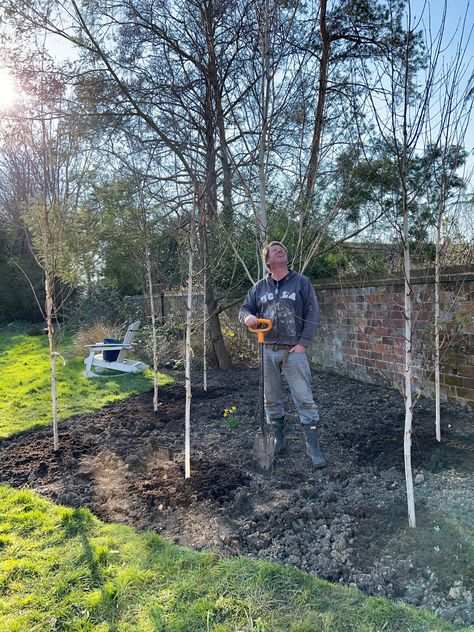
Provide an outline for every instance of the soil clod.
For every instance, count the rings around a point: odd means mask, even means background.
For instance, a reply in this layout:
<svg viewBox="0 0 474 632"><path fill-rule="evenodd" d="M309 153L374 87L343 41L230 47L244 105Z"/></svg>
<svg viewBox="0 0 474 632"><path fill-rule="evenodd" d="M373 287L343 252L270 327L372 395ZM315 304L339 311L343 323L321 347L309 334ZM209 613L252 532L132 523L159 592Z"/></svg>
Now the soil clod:
<svg viewBox="0 0 474 632"><path fill-rule="evenodd" d="M472 453L474 412L443 404L441 445L434 438L434 408L432 402L420 399L415 409L412 456L418 528L407 527L403 451L403 403L399 394L391 389L363 384L332 375L316 375L314 390L322 418L320 429L321 447L330 465L325 470L313 470L307 456L303 432L290 402L287 413L287 446L274 461L272 476L266 476L257 468L252 453L253 438L260 429L254 403L258 388L258 371L245 368L210 375L208 391L193 387L191 478L184 479L184 388L179 385L160 389L160 409L154 413L151 393L144 393L110 405L96 413L77 416L60 424L60 452L54 453L50 428L30 431L0 442L0 480L15 487L28 486L58 503L88 507L102 520L123 522L142 530L155 530L175 542L198 549L211 549L226 555L242 555L292 564L328 580L355 586L369 594L403 599L462 625L474 625L473 600L474 570L469 556L474 526ZM238 425L232 429L223 424L222 411L232 403L238 411Z"/></svg>

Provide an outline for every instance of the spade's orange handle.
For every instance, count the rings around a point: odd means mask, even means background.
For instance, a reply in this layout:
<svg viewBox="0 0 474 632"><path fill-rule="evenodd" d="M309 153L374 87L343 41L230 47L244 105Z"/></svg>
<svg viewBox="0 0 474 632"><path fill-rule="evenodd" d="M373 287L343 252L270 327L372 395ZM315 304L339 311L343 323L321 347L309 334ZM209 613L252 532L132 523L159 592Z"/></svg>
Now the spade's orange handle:
<svg viewBox="0 0 474 632"><path fill-rule="evenodd" d="M259 325L266 325L263 327L255 327L249 326L248 331L253 333L257 333L258 338L257 339L259 344L263 344L264 340L264 334L272 329L272 321L268 319L260 318L259 317L258 322Z"/></svg>

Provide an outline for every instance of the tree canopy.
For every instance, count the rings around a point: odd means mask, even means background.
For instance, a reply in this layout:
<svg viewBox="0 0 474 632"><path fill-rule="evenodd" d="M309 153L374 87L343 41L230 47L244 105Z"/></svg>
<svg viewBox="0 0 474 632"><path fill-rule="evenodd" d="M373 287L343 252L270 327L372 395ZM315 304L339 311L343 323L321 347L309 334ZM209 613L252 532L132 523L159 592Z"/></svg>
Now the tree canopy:
<svg viewBox="0 0 474 632"><path fill-rule="evenodd" d="M428 39L418 20L407 20L411 6L403 0L311 0L305 3L274 0L162 0L152 3L141 0L98 1L5 0L2 7L3 47L8 64L20 87L22 105L1 115L0 177L2 181L0 211L6 220L1 236L7 250L24 234L32 238L35 232L25 212L39 186L34 172L41 168L39 152L25 139L34 121L53 121L70 146L54 146L56 165L69 152L67 173L56 172L63 187L68 183L70 245L81 284L88 286L104 276L123 294L138 293L145 287L137 209L146 206L155 284L163 288L183 285L187 268L182 256L191 212L198 214L198 278L206 279L210 313L217 313L225 303L215 297L241 294L263 271L258 251L270 238L287 241L295 268L316 277L335 271L345 258L336 256L335 246L349 239L393 241L399 237L401 183L394 158L396 147L387 145L388 133L401 105L402 77L396 72L408 53L408 83L411 104L426 111L425 120L435 125L435 115L424 100L419 77L429 76L439 95L443 95L442 76L432 67L433 51L442 42ZM410 148L413 157L408 178L412 192L410 237L427 243L440 191L440 169L448 169L439 138L432 136ZM461 135L450 151L448 188L452 199L462 200L467 184L460 174L465 158ZM65 62L54 59L48 48L52 39L65 42L72 54ZM451 98L468 103L460 92ZM395 96L389 106L387 94Z"/></svg>

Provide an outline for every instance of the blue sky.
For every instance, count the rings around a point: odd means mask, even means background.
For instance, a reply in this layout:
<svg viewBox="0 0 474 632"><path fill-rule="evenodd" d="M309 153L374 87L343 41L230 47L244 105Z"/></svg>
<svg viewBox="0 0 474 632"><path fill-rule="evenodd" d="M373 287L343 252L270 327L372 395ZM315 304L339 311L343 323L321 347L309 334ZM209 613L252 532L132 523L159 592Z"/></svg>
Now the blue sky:
<svg viewBox="0 0 474 632"><path fill-rule="evenodd" d="M455 56L461 37L463 41L464 61L466 68L465 81L467 82L474 71L474 4L466 0L414 0L410 0L413 18L421 18L423 26L427 31L431 31L433 37L438 31L442 22L443 14L446 8L445 29L443 39L445 45L442 57L447 64ZM474 120L470 121L465 140L466 147L474 161Z"/></svg>
<svg viewBox="0 0 474 632"><path fill-rule="evenodd" d="M465 51L465 62L467 68L465 76L466 84L474 68L474 35L472 31L474 23L474 3L465 0L428 0L409 0L412 14L412 24L419 19L421 20L420 27L435 37L439 30L442 21L443 13L446 7L446 16L445 31L443 37L444 44L441 62L448 64L456 54L457 46L462 37L464 41ZM74 55L73 48L60 38L50 38L50 49L59 59ZM474 119L469 125L465 139L465 146L471 157L469 163L474 166Z"/></svg>

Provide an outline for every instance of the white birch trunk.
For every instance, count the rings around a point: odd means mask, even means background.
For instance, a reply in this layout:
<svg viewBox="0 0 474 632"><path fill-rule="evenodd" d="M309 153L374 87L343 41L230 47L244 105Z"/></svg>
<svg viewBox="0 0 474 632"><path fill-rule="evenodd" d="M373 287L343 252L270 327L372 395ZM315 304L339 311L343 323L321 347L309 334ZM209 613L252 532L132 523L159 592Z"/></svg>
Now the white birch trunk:
<svg viewBox="0 0 474 632"><path fill-rule="evenodd" d="M258 222L260 242L262 246L267 243L268 231L266 193L266 165L267 141L269 130L269 105L271 85L271 74L269 66L269 30L270 10L267 2L265 2L266 15L264 17L262 40L261 75L261 132L258 156L259 163L258 167L259 175L259 215Z"/></svg>
<svg viewBox="0 0 474 632"><path fill-rule="evenodd" d="M409 242L407 202L405 198L404 203L403 223L404 221L404 264L405 286L405 386L404 390L405 408L404 447L404 459L409 527L415 528L416 524L413 480L411 458L412 431L413 413L412 390L413 354L412 344L413 340L412 317L411 263Z"/></svg>
<svg viewBox="0 0 474 632"><path fill-rule="evenodd" d="M259 149L259 220L258 218L260 242L264 246L267 242L268 231L267 216L266 193L266 180L265 157L265 141L266 131L265 126L262 130L262 136Z"/></svg>
<svg viewBox="0 0 474 632"><path fill-rule="evenodd" d="M207 307L204 295L203 316L203 387L204 391L207 391L207 376L208 372L207 357L207 343L208 329L207 325L208 313Z"/></svg>
<svg viewBox="0 0 474 632"><path fill-rule="evenodd" d="M145 260L148 289L150 300L150 312L152 328L152 342L153 364L154 377L153 378L153 406L154 412L158 412L159 381L158 383L158 357L157 340L156 317L156 312L153 291L153 286L152 271L149 248L147 244L145 247Z"/></svg>
<svg viewBox="0 0 474 632"><path fill-rule="evenodd" d="M434 305L434 362L435 392L435 430L437 442L441 442L440 402L440 323L440 259L441 237L441 214L439 214L437 223L435 269Z"/></svg>
<svg viewBox="0 0 474 632"><path fill-rule="evenodd" d="M207 244L204 242L203 255L203 285L204 289L203 300L203 388L206 393L207 390L207 374L208 370L207 361L207 344L208 322L207 295ZM204 239L207 238L206 230L204 230Z"/></svg>
<svg viewBox="0 0 474 632"><path fill-rule="evenodd" d="M404 96L402 126L402 137L401 154L399 154L399 166L400 182L402 189L402 201L403 235L404 274L405 280L404 286L405 318L405 381L404 388L405 410L404 439L404 459L406 486L408 517L409 526L414 528L416 524L411 454L413 414L412 386L413 376L413 338L414 334L413 327L412 302L410 242L409 228L408 163L409 133L408 135L409 113L409 46L407 41L404 64ZM391 113L396 120L397 112L395 108ZM410 14L410 4L407 10Z"/></svg>
<svg viewBox="0 0 474 632"><path fill-rule="evenodd" d="M189 246L188 273L187 295L186 318L185 364L185 391L186 395L185 406L185 478L190 478L191 474L190 455L191 406L192 395L191 372L191 335L192 313L193 271L194 241L195 237L194 232L195 227L194 216L194 209L193 209L190 223Z"/></svg>
<svg viewBox="0 0 474 632"><path fill-rule="evenodd" d="M54 297L54 257L53 252L54 248L53 239L50 229L50 219L52 208L50 201L49 155L47 149L47 138L45 118L43 114L43 104L41 103L42 156L43 160L43 201L41 227L44 264L42 266L45 277L45 312L50 354L51 390L53 441L53 448L56 452L59 448L59 440L57 406L56 358L55 343L55 333L53 323ZM41 82L41 93L44 87Z"/></svg>
<svg viewBox="0 0 474 632"><path fill-rule="evenodd" d="M52 417L53 437L53 448L56 452L59 448L59 440L58 423L57 400L56 358L55 343L55 334L53 324L53 306L52 289L50 275L46 268L45 273L46 314L46 321L48 336L50 355L51 389Z"/></svg>

